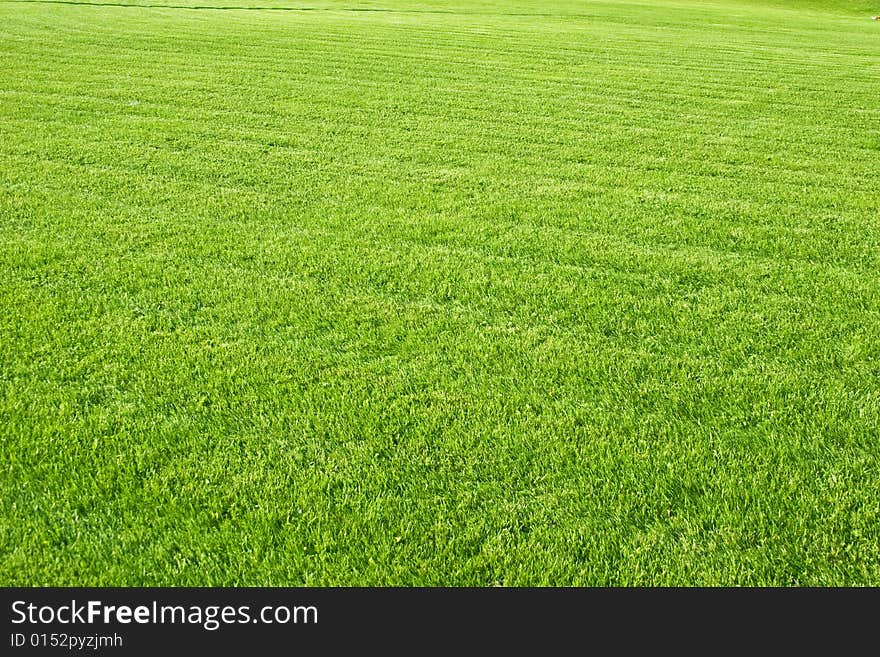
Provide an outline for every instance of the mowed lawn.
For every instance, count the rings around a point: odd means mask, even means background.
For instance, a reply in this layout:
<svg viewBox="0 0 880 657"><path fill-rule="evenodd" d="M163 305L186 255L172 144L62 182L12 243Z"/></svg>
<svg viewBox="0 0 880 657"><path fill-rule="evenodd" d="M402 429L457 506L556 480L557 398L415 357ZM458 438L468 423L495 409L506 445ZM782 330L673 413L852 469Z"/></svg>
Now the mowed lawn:
<svg viewBox="0 0 880 657"><path fill-rule="evenodd" d="M880 585L880 23L877 3L834 1L316 0L276 3L245 0L152 0L148 3L3 2L0 14L0 580L4 585Z"/></svg>

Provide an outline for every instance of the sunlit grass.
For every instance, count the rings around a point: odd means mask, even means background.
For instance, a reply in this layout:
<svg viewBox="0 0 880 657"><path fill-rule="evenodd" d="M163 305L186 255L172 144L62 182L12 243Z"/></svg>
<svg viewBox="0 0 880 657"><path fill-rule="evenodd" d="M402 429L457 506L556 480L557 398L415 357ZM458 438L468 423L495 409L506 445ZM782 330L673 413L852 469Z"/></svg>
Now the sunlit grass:
<svg viewBox="0 0 880 657"><path fill-rule="evenodd" d="M264 3L161 0L146 7L0 2L0 577L8 585L643 584L880 584L880 26L866 2L609 2L527 0Z"/></svg>

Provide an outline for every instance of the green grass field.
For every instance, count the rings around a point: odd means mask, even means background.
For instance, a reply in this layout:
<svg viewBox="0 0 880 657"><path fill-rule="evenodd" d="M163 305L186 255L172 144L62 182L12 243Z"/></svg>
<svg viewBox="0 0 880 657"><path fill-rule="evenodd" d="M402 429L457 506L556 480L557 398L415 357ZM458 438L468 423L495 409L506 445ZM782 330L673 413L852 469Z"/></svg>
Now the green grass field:
<svg viewBox="0 0 880 657"><path fill-rule="evenodd" d="M880 3L809 0L423 0L196 0L3 2L0 6L0 581L6 585L880 585L880 21Z"/></svg>

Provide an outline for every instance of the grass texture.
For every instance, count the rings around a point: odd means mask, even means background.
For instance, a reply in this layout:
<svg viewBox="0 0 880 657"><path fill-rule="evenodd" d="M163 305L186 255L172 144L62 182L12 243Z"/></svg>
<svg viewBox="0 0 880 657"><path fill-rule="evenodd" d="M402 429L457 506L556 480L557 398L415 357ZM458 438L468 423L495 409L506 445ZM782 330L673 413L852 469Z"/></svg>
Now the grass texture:
<svg viewBox="0 0 880 657"><path fill-rule="evenodd" d="M0 14L0 582L10 585L880 585L880 23L877 3L824 1L322 0L281 3L224 0L3 2Z"/></svg>

